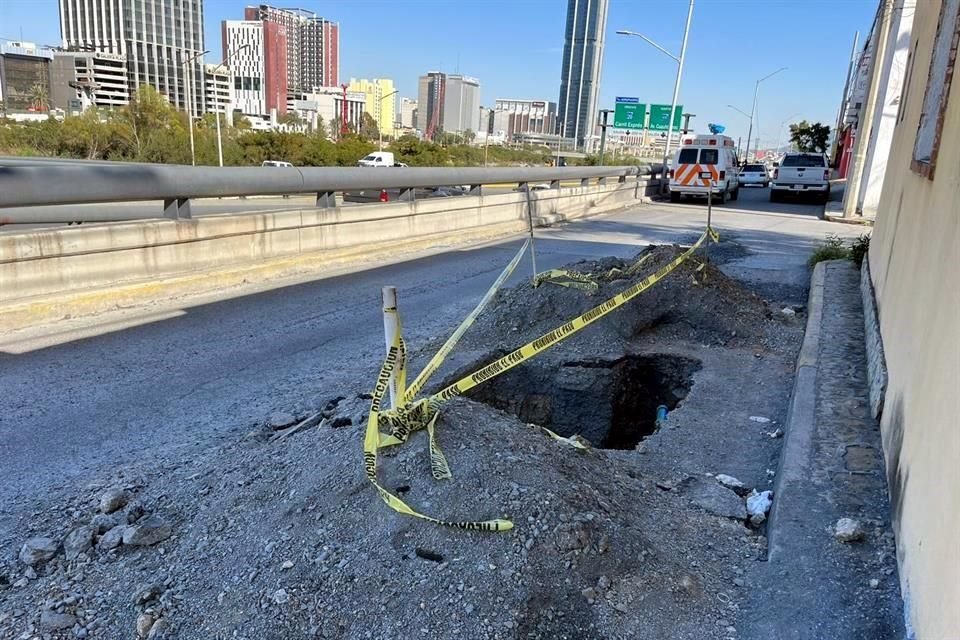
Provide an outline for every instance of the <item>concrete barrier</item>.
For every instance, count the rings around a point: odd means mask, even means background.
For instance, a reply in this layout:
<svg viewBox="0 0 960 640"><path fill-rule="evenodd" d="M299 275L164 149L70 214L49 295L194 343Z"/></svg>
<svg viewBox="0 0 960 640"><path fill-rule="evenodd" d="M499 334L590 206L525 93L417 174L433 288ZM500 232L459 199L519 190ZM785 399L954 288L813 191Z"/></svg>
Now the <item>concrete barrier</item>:
<svg viewBox="0 0 960 640"><path fill-rule="evenodd" d="M346 261L427 248L440 244L486 240L523 231L527 226L527 195L520 192L476 197L466 196L333 209L311 208L269 213L203 217L189 220L161 220L50 229L0 236L0 327L10 329L71 315L97 312L124 304L135 304L186 293L196 293L297 272L315 270ZM655 192L657 181L631 180L621 183L611 180L606 184L530 192L534 220L540 226L619 209Z"/></svg>

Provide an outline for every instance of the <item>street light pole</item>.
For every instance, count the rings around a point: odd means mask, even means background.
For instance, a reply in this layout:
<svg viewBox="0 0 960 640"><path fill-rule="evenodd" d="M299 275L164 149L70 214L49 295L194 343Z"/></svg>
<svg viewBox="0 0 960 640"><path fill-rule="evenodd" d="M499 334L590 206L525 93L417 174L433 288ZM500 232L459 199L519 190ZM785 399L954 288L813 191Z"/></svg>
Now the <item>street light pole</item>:
<svg viewBox="0 0 960 640"><path fill-rule="evenodd" d="M192 89L193 81L192 67L189 79L186 76L188 69L187 65L206 54L210 51L206 50L193 55L186 60L182 62L186 91L185 90L186 112L188 116L189 137L191 153L191 165L196 166L194 135L193 128L193 95Z"/></svg>
<svg viewBox="0 0 960 640"><path fill-rule="evenodd" d="M674 116L678 99L683 70L687 44L694 6L694 0L689 0L688 10L679 58L675 56L654 41L637 32L619 29L616 33L620 35L634 36L639 37L649 44L676 61L678 65L670 111L669 113L667 135L662 165L660 189L661 194L666 192L668 181L668 175L667 166L670 155L672 134L674 130Z"/></svg>
<svg viewBox="0 0 960 640"><path fill-rule="evenodd" d="M756 110L759 88L759 84L780 72L787 69L787 67L782 67L755 82L755 92L750 117L750 122L747 140L747 146L745 154L745 160L748 160L748 157L751 140L752 132Z"/></svg>
<svg viewBox="0 0 960 640"><path fill-rule="evenodd" d="M782 137L783 129L784 125L791 120L799 115L801 115L797 113L781 121L778 128L778 140L776 150L779 155L782 141Z"/></svg>
<svg viewBox="0 0 960 640"><path fill-rule="evenodd" d="M555 166L558 167L560 166L560 162L561 146L563 138L565 134L566 126L566 120L564 120L561 127L560 131L560 135L558 135L557 148L557 152Z"/></svg>
<svg viewBox="0 0 960 640"><path fill-rule="evenodd" d="M224 166L223 159L221 126L220 121L220 108L221 104L219 92L217 93L216 129L217 137L218 159L220 168ZM250 44L245 44L226 54L223 60L217 67L218 70L226 66L229 60L231 53L236 53L250 47ZM232 71L230 74L232 82Z"/></svg>

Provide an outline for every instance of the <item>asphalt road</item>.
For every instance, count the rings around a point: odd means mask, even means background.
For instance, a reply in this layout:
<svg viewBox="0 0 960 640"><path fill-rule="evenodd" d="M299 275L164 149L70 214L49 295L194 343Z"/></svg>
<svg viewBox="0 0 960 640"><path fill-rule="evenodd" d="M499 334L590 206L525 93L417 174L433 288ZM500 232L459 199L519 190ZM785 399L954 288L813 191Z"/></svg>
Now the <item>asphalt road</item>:
<svg viewBox="0 0 960 640"><path fill-rule="evenodd" d="M0 515L14 513L56 486L81 485L89 474L134 461L149 461L155 452L197 454L226 437L235 437L275 410L287 410L325 400L340 390L368 387L384 354L379 288L388 284L397 286L406 340L415 348L431 338L445 336L472 307L519 246L521 236L468 249L439 247L428 254L398 257L392 265L362 265L300 282L279 282L225 294L169 301L143 309L129 309L91 318L71 320L0 337ZM766 190L742 190L740 202L714 208L714 227L751 250L749 256L724 267L733 274L758 282L771 296L802 297L809 277L805 262L814 244L828 233L855 235L859 230L818 220L819 206L800 204L769 204ZM645 244L694 240L705 225L704 203L648 205L536 232L538 268L545 269L584 258L632 255ZM527 262L514 273L514 280L530 275ZM0 534L14 519L0 517Z"/></svg>

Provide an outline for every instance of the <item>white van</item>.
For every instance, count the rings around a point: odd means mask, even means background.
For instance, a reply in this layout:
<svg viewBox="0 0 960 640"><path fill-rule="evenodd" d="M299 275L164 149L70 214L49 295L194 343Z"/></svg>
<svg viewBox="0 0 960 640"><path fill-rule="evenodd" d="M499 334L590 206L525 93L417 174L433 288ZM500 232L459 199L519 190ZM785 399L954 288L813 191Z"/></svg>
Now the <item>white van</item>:
<svg viewBox="0 0 960 640"><path fill-rule="evenodd" d="M262 162L262 167L285 167L292 168L293 166L291 163L284 161L267 160Z"/></svg>
<svg viewBox="0 0 960 640"><path fill-rule="evenodd" d="M673 158L672 168L669 172L670 180L670 197L672 202L679 202L682 196L696 196L705 197L709 194L722 203L738 198L740 185L738 175L737 158L733 139L723 135L699 135L697 136L683 136L680 147Z"/></svg>
<svg viewBox="0 0 960 640"><path fill-rule="evenodd" d="M377 151L370 154L358 161L358 166L363 167L406 167L407 165L395 162L394 154L391 152Z"/></svg>

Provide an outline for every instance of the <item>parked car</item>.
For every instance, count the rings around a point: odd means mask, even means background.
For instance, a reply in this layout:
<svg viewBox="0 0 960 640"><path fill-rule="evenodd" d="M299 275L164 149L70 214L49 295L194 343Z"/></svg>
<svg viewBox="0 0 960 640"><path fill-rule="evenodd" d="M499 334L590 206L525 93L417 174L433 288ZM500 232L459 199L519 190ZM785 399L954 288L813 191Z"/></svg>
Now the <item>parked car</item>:
<svg viewBox="0 0 960 640"><path fill-rule="evenodd" d="M262 167L294 167L291 163L283 161L270 160L262 161Z"/></svg>
<svg viewBox="0 0 960 640"><path fill-rule="evenodd" d="M830 172L826 156L819 153L788 152L775 170L771 184L770 202L776 202L789 195L813 195L819 203L825 203L829 200L830 190L829 176Z"/></svg>
<svg viewBox="0 0 960 640"><path fill-rule="evenodd" d="M448 187L418 188L402 193L400 189L395 188L387 189L377 189L343 192L343 201L357 203L407 201L423 199L462 196L468 193L465 189L455 186Z"/></svg>
<svg viewBox="0 0 960 640"><path fill-rule="evenodd" d="M369 154L356 163L361 167L406 167L407 165L403 163L397 163L392 152L377 151Z"/></svg>
<svg viewBox="0 0 960 640"><path fill-rule="evenodd" d="M757 185L766 188L769 183L769 175L764 164L745 164L740 168L739 175L740 184L744 186Z"/></svg>

